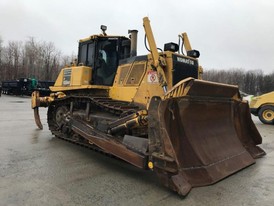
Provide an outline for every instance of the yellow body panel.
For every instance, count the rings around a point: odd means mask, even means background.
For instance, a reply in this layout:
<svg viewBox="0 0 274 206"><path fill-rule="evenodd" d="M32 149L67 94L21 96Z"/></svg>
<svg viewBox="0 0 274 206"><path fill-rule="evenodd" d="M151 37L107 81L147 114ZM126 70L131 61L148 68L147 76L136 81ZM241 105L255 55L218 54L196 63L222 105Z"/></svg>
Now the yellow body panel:
<svg viewBox="0 0 274 206"><path fill-rule="evenodd" d="M274 107L274 90L273 92L267 93L260 96L254 97L253 98L250 103L250 108L255 109L259 108L264 105L273 105Z"/></svg>
<svg viewBox="0 0 274 206"><path fill-rule="evenodd" d="M57 86L50 87L50 90L53 92L65 91L74 90L91 89L101 89L108 90L109 88L109 86L93 85L84 85L80 86L75 86L65 87L59 86L61 87L55 87Z"/></svg>
<svg viewBox="0 0 274 206"><path fill-rule="evenodd" d="M73 66L71 67L63 68L59 74L55 83L53 87L50 87L50 90L54 92L58 91L62 91L79 89L94 88L90 85L91 81L92 71L91 67L83 66Z"/></svg>
<svg viewBox="0 0 274 206"><path fill-rule="evenodd" d="M136 87L110 87L110 96L112 99L126 101L130 102L134 99L133 98L135 95L138 88Z"/></svg>
<svg viewBox="0 0 274 206"><path fill-rule="evenodd" d="M133 102L138 105L146 108L152 96L163 96L163 90L159 83L157 76L157 72L152 69L150 62L151 60L149 54L148 56L149 61L139 61L123 65L118 68L116 77L115 78L114 83L110 90L109 94L112 99Z"/></svg>

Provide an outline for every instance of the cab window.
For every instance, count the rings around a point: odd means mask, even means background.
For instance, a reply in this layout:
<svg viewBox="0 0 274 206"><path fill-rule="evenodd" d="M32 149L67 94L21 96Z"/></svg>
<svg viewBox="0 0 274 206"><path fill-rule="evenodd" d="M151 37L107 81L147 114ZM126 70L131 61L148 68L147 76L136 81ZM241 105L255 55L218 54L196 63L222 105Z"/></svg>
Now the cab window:
<svg viewBox="0 0 274 206"><path fill-rule="evenodd" d="M96 84L105 85L112 85L116 71L118 64L118 50L117 39L103 39L98 42L98 51L96 65L95 67L96 71L95 82Z"/></svg>

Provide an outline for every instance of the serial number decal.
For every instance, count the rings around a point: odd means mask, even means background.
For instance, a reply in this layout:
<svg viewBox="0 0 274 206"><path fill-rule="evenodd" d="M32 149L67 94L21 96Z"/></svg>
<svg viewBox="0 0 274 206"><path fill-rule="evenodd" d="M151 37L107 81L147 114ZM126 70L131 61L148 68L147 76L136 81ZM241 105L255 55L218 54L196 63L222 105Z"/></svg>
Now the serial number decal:
<svg viewBox="0 0 274 206"><path fill-rule="evenodd" d="M191 65L194 65L194 61L193 60L180 57L177 57L177 61L180 62Z"/></svg>
<svg viewBox="0 0 274 206"><path fill-rule="evenodd" d="M65 70L64 68L63 81L63 86L69 86L70 85L71 77L71 69L70 68L66 68Z"/></svg>

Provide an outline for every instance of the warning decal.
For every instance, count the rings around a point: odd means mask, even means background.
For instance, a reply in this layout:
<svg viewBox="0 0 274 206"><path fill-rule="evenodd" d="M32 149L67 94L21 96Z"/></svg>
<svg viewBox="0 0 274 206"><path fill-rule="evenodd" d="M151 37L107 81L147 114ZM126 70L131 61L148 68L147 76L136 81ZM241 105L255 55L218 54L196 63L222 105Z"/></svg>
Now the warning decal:
<svg viewBox="0 0 274 206"><path fill-rule="evenodd" d="M155 71L148 71L147 77L149 78L147 79L148 83L158 83L159 82L157 72Z"/></svg>

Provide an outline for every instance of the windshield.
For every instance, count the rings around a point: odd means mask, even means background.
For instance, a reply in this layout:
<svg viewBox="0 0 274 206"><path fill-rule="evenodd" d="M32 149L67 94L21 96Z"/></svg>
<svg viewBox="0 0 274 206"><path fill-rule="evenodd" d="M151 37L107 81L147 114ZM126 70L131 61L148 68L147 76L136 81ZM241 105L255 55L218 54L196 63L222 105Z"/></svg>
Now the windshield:
<svg viewBox="0 0 274 206"><path fill-rule="evenodd" d="M96 79L95 77L96 84L108 85L112 85L116 71L118 63L118 52L117 39L103 39L98 41L97 47L98 51L96 65Z"/></svg>

